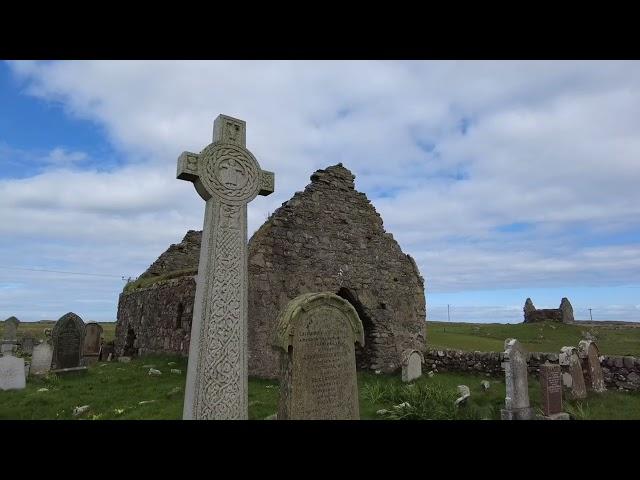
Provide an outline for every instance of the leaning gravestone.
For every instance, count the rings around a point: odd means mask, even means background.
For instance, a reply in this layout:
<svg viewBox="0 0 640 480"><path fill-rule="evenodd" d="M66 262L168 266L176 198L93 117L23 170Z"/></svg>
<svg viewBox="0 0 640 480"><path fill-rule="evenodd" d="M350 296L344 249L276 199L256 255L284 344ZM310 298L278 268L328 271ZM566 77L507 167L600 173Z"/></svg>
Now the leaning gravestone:
<svg viewBox="0 0 640 480"><path fill-rule="evenodd" d="M17 342L17 332L18 326L20 322L17 318L12 316L4 321L4 325L3 340L11 342Z"/></svg>
<svg viewBox="0 0 640 480"><path fill-rule="evenodd" d="M582 364L582 369L587 386L595 392L600 393L606 391L603 374L599 358L599 352L595 342L588 340L583 340L579 342L578 349L578 356L580 357Z"/></svg>
<svg viewBox="0 0 640 480"><path fill-rule="evenodd" d="M23 358L19 358L11 355L5 355L0 358L0 390L23 389L26 387L25 371L25 362Z"/></svg>
<svg viewBox="0 0 640 480"><path fill-rule="evenodd" d="M30 371L32 375L39 375L46 374L50 371L53 357L53 350L52 346L45 342L44 342L34 347L32 355Z"/></svg>
<svg viewBox="0 0 640 480"><path fill-rule="evenodd" d="M584 399L587 395L584 377L581 362L576 351L575 347L566 346L561 348L561 351L559 355L559 364L562 369L562 381L564 386L570 390L571 396L574 399Z"/></svg>
<svg viewBox="0 0 640 480"><path fill-rule="evenodd" d="M543 419L558 420L569 420L568 414L562 412L562 388L561 369L560 365L554 364L546 363L540 366L540 380L542 396L542 401Z"/></svg>
<svg viewBox="0 0 640 480"><path fill-rule="evenodd" d="M529 420L533 418L533 410L530 406L528 388L527 352L516 339L508 339L505 341L504 362L501 364L505 372L506 393L505 402L505 408L501 410L501 419L506 420Z"/></svg>
<svg viewBox="0 0 640 480"><path fill-rule="evenodd" d="M84 335L85 325L82 319L76 314L69 312L59 319L56 323L52 332L53 354L53 363L56 369L62 369L79 367L81 363L82 352L82 348L84 341Z"/></svg>
<svg viewBox="0 0 640 480"><path fill-rule="evenodd" d="M418 350L412 349L408 349L403 352L402 359L402 382L410 382L422 376L422 369L423 355Z"/></svg>
<svg viewBox="0 0 640 480"><path fill-rule="evenodd" d="M83 352L83 356L86 363L92 363L97 361L100 353L101 341L103 331L103 327L96 322L88 322L85 327L85 332Z"/></svg>
<svg viewBox="0 0 640 480"><path fill-rule="evenodd" d="M198 193L206 202L205 212L193 314L183 415L183 419L248 419L247 352L247 204L258 195L270 195L274 190L274 173L262 170L253 155L246 147L246 125L244 121L220 114L214 121L213 142L199 153L183 152L178 159L177 178L193 182Z"/></svg>
<svg viewBox="0 0 640 480"><path fill-rule="evenodd" d="M277 418L281 420L309 419L314 420L334 419L339 420L359 420L359 402L356 370L355 341L364 346L363 326L354 307L346 300L331 292L303 294L290 301L278 317L274 344L281 352L280 400Z"/></svg>

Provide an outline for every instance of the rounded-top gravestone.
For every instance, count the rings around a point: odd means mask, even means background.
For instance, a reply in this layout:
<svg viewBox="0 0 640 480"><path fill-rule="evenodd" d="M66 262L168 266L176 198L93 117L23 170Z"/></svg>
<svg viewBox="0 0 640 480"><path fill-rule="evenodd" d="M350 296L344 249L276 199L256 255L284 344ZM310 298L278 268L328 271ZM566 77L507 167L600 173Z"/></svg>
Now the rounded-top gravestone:
<svg viewBox="0 0 640 480"><path fill-rule="evenodd" d="M85 331L83 355L86 356L98 356L100 352L102 334L103 332L103 327L96 322L88 322L85 327Z"/></svg>
<svg viewBox="0 0 640 480"><path fill-rule="evenodd" d="M60 318L56 323L51 334L53 346L53 363L56 369L72 368L80 366L84 341L85 324L81 318L73 312L69 312Z"/></svg>
<svg viewBox="0 0 640 480"><path fill-rule="evenodd" d="M422 353L414 349L406 349L402 355L402 382L409 382L421 377L422 375L422 364L424 360Z"/></svg>
<svg viewBox="0 0 640 480"><path fill-rule="evenodd" d="M10 341L17 341L17 331L20 321L15 317L14 316L7 318L4 322L3 340Z"/></svg>
<svg viewBox="0 0 640 480"><path fill-rule="evenodd" d="M362 324L354 307L346 300L330 292L303 294L290 301L278 317L274 344L281 352L280 402L277 419L359 419L359 407L355 352L355 341L364 346L364 333Z"/></svg>

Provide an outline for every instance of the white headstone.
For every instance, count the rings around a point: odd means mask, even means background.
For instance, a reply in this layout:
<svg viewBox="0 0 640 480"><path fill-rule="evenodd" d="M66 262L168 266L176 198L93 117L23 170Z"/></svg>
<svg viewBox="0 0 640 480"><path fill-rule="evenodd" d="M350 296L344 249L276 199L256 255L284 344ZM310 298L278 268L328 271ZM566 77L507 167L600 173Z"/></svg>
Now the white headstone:
<svg viewBox="0 0 640 480"><path fill-rule="evenodd" d="M501 418L504 420L528 420L533 418L533 410L530 406L529 399L528 385L527 352L516 339L507 339L505 343L504 362L501 364L505 372L506 393L505 400L505 408L501 410Z"/></svg>
<svg viewBox="0 0 640 480"><path fill-rule="evenodd" d="M45 342L34 347L32 355L30 374L39 375L48 373L51 368L53 354L53 350L52 346Z"/></svg>
<svg viewBox="0 0 640 480"><path fill-rule="evenodd" d="M26 387L25 372L25 362L23 358L15 357L11 355L5 355L0 358L0 390L23 389Z"/></svg>
<svg viewBox="0 0 640 480"><path fill-rule="evenodd" d="M410 382L421 377L422 375L422 369L423 355L417 350L414 349L404 350L402 357L402 382Z"/></svg>
<svg viewBox="0 0 640 480"><path fill-rule="evenodd" d="M258 195L268 195L274 191L274 173L262 171L254 156L246 147L246 125L244 121L219 114L214 123L213 142L198 154L183 152L178 159L177 178L193 182L198 193L206 202L204 223L194 305L183 415L183 419L248 419L247 351L247 204Z"/></svg>

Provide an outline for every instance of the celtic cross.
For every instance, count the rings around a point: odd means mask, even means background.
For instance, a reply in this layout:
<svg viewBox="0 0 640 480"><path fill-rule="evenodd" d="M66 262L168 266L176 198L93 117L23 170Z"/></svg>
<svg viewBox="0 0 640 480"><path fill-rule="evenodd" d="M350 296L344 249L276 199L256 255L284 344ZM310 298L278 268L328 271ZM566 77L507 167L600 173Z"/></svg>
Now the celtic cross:
<svg viewBox="0 0 640 480"><path fill-rule="evenodd" d="M191 330L183 419L248 419L247 351L247 204L258 195L270 195L274 190L274 173L262 170L253 155L246 147L246 125L244 121L220 114L214 121L213 142L199 153L183 152L178 159L177 178L193 182L198 193L206 202L204 222Z"/></svg>

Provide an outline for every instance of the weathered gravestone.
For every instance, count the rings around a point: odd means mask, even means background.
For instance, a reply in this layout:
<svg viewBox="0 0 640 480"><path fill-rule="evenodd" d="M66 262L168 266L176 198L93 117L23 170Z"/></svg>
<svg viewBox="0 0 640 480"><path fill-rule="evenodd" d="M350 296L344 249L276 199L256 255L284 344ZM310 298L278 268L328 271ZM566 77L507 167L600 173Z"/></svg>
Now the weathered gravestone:
<svg viewBox="0 0 640 480"><path fill-rule="evenodd" d="M284 420L311 419L315 420L334 419L338 420L359 419L359 402L356 370L355 341L364 347L364 333L362 324L354 307L346 300L331 292L303 294L290 301L278 317L274 345L281 350L280 398L277 419Z"/></svg>
<svg viewBox="0 0 640 480"><path fill-rule="evenodd" d="M25 371L25 362L23 358L19 358L11 355L5 355L0 358L0 390L23 389L26 387Z"/></svg>
<svg viewBox="0 0 640 480"><path fill-rule="evenodd" d="M422 353L414 349L408 349L403 352L402 359L402 382L410 382L422 376L422 367L423 357Z"/></svg>
<svg viewBox="0 0 640 480"><path fill-rule="evenodd" d="M34 347L32 355L31 366L30 372L34 375L39 375L46 374L50 371L53 357L53 350L52 346L45 342L44 342Z"/></svg>
<svg viewBox="0 0 640 480"><path fill-rule="evenodd" d="M543 419L560 420L569 420L568 414L562 412L562 388L561 369L560 365L554 364L546 363L540 366L540 379L542 398Z"/></svg>
<svg viewBox="0 0 640 480"><path fill-rule="evenodd" d="M247 204L258 195L268 195L274 191L274 174L262 170L252 153L246 149L246 125L244 121L219 114L214 123L213 142L198 154L183 151L178 160L177 178L193 182L198 193L206 202L204 223L194 305L183 415L183 419L248 419L247 362Z"/></svg>
<svg viewBox="0 0 640 480"><path fill-rule="evenodd" d="M79 367L81 363L82 353L82 348L84 341L84 337L85 325L82 319L76 314L69 312L60 318L56 323L52 332L53 354L53 362L55 369L63 369Z"/></svg>
<svg viewBox="0 0 640 480"><path fill-rule="evenodd" d="M9 341L3 341L0 345L0 353L4 355L5 354L12 354L16 349L17 344L13 342Z"/></svg>
<svg viewBox="0 0 640 480"><path fill-rule="evenodd" d="M505 409L501 409L501 418L504 420L529 420L533 418L533 410L530 406L529 400L528 383L527 358L527 352L516 339L508 339L505 341L504 362L501 364L505 372L506 393L505 400Z"/></svg>
<svg viewBox="0 0 640 480"><path fill-rule="evenodd" d="M570 390L571 396L574 399L581 399L586 398L587 394L581 362L576 351L575 347L566 346L561 348L561 351L559 355L559 364L562 369L562 380L565 387Z"/></svg>
<svg viewBox="0 0 640 480"><path fill-rule="evenodd" d="M12 316L4 321L4 325L3 340L13 342L17 342L17 330L20 322L17 318Z"/></svg>
<svg viewBox="0 0 640 480"><path fill-rule="evenodd" d="M103 331L103 327L96 322L88 322L85 327L85 331L83 353L85 363L93 363L97 361L100 353L102 335Z"/></svg>
<svg viewBox="0 0 640 480"><path fill-rule="evenodd" d="M33 337L29 335L22 338L21 344L21 348L24 353L31 355L33 351L35 341Z"/></svg>
<svg viewBox="0 0 640 480"><path fill-rule="evenodd" d="M600 364L598 348L594 342L590 340L583 340L579 342L578 349L578 355L581 359L583 372L586 385L595 392L600 393L606 391L602 369Z"/></svg>

